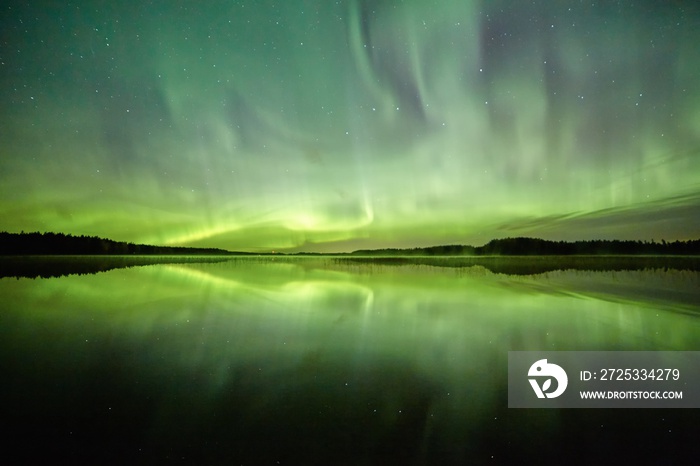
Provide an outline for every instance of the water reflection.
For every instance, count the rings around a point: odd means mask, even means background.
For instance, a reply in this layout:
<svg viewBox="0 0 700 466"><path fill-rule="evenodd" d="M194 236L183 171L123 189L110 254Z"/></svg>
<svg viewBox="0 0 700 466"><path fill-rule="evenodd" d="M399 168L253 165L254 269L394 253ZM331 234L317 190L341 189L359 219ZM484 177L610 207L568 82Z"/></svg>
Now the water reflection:
<svg viewBox="0 0 700 466"><path fill-rule="evenodd" d="M341 256L225 256L131 255L59 256L0 256L0 277L33 278L48 278L76 274L98 273L115 269L160 264L218 263L263 260L301 265L320 264L326 267L332 264L363 270L371 270L376 266L417 266L422 265L451 268L471 268L478 265L492 272L511 275L531 275L563 270L614 271L641 271L657 269L700 272L700 257L694 256L488 256L415 256L367 257L347 255Z"/></svg>
<svg viewBox="0 0 700 466"><path fill-rule="evenodd" d="M54 456L83 460L92 456L132 462L148 462L185 457L194 463L231 461L312 463L378 463L392 459L409 465L430 462L485 462L494 456L536 455L535 444L546 434L562 442L549 453L562 454L601 423L614 427L621 420L614 410L572 413L506 410L507 350L699 350L700 334L698 273L689 271L603 272L564 271L532 276L497 275L482 267L443 268L426 265L398 266L310 260L286 261L243 259L217 263L189 263L114 270L103 274L35 280L1 280L0 360L4 374L2 418L15 425L14 436L26 435L41 441ZM648 412L625 413L621 418L632 424L614 435L659 436L670 423L677 432L663 447L689 448L685 440L698 432L688 413Z"/></svg>

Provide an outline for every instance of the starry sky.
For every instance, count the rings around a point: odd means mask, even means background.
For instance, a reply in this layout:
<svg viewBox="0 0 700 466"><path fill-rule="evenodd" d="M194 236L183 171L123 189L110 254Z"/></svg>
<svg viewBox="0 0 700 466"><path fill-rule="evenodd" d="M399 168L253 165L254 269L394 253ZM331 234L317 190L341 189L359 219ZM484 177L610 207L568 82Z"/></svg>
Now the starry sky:
<svg viewBox="0 0 700 466"><path fill-rule="evenodd" d="M5 1L0 8L0 231L53 231L141 243L194 246L251 251L348 251L361 248L408 247L458 243L480 245L493 238L531 236L555 240L602 239L680 240L700 237L700 8L695 1L580 1L372 0L142 1Z"/></svg>

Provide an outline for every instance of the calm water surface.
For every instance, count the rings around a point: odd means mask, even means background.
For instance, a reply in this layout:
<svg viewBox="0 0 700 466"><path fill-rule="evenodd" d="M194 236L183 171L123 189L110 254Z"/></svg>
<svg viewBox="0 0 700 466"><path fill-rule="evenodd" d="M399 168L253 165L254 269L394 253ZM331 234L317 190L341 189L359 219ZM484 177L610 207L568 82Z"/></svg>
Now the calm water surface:
<svg viewBox="0 0 700 466"><path fill-rule="evenodd" d="M697 410L516 410L507 408L507 352L513 350L700 350L700 272L667 269L627 271L555 271L534 275L497 275L482 267L447 268L424 265L382 265L313 258L281 259L233 259L217 263L160 264L44 279L0 278L0 367L2 375L0 425L4 425L6 452L20 464L66 461L75 463L296 464L493 464L531 460L599 464L609 462L611 451L664 464L697 464L700 417Z"/></svg>

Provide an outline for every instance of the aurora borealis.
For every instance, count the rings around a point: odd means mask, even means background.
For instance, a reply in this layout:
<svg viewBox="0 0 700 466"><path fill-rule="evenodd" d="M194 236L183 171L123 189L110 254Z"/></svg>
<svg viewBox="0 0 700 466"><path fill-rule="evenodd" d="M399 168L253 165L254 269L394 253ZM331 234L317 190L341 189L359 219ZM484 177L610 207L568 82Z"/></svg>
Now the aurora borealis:
<svg viewBox="0 0 700 466"><path fill-rule="evenodd" d="M422 246L455 243L476 245L505 236L533 236L556 240L599 239L684 240L700 236L700 8L696 1L535 2L449 0L265 1L3 2L0 19L0 231L57 231L141 243L223 248L235 250L344 251L361 248Z"/></svg>

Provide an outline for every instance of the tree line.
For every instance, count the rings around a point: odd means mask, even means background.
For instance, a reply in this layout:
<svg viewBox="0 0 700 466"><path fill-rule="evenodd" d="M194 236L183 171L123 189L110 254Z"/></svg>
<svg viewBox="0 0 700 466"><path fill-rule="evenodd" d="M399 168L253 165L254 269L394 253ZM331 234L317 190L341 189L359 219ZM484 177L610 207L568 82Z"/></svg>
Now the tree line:
<svg viewBox="0 0 700 466"><path fill-rule="evenodd" d="M568 242L522 237L494 239L482 246L477 247L468 245L446 245L418 248L397 249L391 248L353 251L350 255L361 256L476 256L509 255L519 256L528 255L700 255L700 240L666 242L621 240L595 240ZM233 252L215 248L198 248L148 245L123 242L92 236L75 236L68 234L47 232L17 233L0 232L0 255L232 255L270 255L262 253ZM295 255L324 255L312 253L298 253Z"/></svg>
<svg viewBox="0 0 700 466"><path fill-rule="evenodd" d="M0 255L208 255L231 254L227 251L214 248L198 248L158 246L121 242L94 236L75 236L68 234L47 232L17 233L0 232Z"/></svg>
<svg viewBox="0 0 700 466"><path fill-rule="evenodd" d="M524 255L700 255L700 240L694 240L667 242L621 240L595 240L568 242L522 237L495 239L479 247L465 245L448 245L419 248L399 249L393 248L369 250L358 250L351 253L353 255L383 255L422 256L455 255L470 256L513 255L517 256Z"/></svg>

